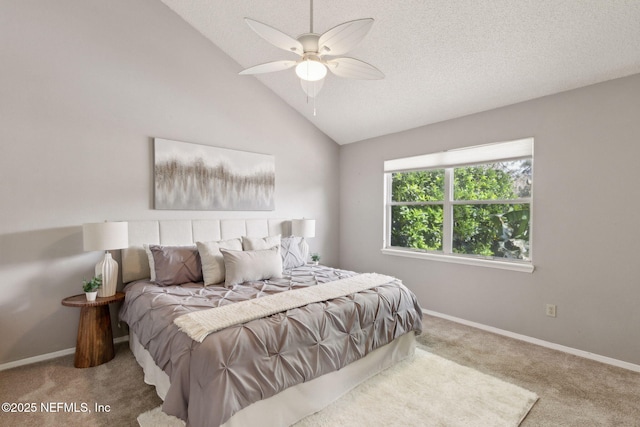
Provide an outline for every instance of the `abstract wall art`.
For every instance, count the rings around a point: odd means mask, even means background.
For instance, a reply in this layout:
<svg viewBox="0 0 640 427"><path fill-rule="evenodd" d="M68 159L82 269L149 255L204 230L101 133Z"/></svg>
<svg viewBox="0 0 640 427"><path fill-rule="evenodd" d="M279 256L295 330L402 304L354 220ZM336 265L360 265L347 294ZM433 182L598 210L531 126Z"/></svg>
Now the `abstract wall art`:
<svg viewBox="0 0 640 427"><path fill-rule="evenodd" d="M170 140L154 138L154 149L155 209L180 210L230 210L241 211L258 210L262 211L275 209L274 197L275 189L275 156L220 148Z"/></svg>

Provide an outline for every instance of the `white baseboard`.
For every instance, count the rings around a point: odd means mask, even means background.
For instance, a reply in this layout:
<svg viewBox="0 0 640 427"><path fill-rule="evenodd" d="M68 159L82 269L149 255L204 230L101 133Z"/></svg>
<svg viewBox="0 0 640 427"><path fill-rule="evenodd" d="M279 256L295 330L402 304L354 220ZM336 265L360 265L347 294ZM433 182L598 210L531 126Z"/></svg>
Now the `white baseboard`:
<svg viewBox="0 0 640 427"><path fill-rule="evenodd" d="M429 310L422 309L423 313L455 322L500 335L538 345L588 359L636 372L640 372L640 365L635 364L604 356L589 352L534 338L478 323L455 317Z"/></svg>
<svg viewBox="0 0 640 427"><path fill-rule="evenodd" d="M75 352L75 347L67 349L32 357L27 358L11 362L0 364L0 371L11 369L17 367L35 363L60 357L76 353ZM114 344L125 342L129 340L129 336L128 335L120 337L114 339Z"/></svg>

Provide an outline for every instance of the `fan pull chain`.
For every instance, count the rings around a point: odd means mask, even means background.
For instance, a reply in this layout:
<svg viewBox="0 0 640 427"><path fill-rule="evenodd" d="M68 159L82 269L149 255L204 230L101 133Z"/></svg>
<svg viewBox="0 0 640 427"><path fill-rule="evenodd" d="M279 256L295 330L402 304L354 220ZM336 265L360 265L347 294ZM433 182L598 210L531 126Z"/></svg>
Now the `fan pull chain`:
<svg viewBox="0 0 640 427"><path fill-rule="evenodd" d="M317 81L313 81L312 83L313 87L313 115L315 118L316 114L316 99L317 91L316 93L317 85Z"/></svg>
<svg viewBox="0 0 640 427"><path fill-rule="evenodd" d="M315 97L312 98L313 108L313 115L315 118L317 112L316 107L316 101ZM307 94L306 99L307 105L309 102L309 94L308 96ZM315 83L314 84L315 86Z"/></svg>
<svg viewBox="0 0 640 427"><path fill-rule="evenodd" d="M312 98L313 110L313 114L314 118L317 114L316 106L316 97L317 93L316 90L316 86L318 83L317 81L313 81L308 83L312 84L314 86L311 88L309 88L313 94L313 96L309 96L309 91L305 90L306 96L306 103L309 104L309 99Z"/></svg>

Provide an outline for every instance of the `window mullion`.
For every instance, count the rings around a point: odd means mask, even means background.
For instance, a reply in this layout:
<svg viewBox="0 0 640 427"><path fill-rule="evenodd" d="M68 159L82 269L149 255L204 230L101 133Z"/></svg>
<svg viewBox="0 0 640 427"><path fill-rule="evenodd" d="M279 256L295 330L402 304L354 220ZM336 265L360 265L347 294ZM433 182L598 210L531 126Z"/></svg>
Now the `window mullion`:
<svg viewBox="0 0 640 427"><path fill-rule="evenodd" d="M525 204L531 204L531 198L521 198L519 199L489 199L467 200L452 200L451 204L458 205L481 205L502 204L506 205Z"/></svg>
<svg viewBox="0 0 640 427"><path fill-rule="evenodd" d="M453 189L454 179L453 168L445 168L444 185L443 217L443 250L444 254L452 254L453 221Z"/></svg>
<svg viewBox="0 0 640 427"><path fill-rule="evenodd" d="M402 201L404 202L389 202L387 203L391 206L439 206L443 204L443 202L442 201L438 201L416 202L406 202Z"/></svg>

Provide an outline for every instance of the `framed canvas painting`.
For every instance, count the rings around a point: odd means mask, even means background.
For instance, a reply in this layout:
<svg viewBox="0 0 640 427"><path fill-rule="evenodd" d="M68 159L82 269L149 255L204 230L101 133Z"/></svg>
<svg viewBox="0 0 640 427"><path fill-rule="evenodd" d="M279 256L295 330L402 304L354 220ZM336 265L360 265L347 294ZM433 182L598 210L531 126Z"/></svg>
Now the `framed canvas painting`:
<svg viewBox="0 0 640 427"><path fill-rule="evenodd" d="M243 211L258 210L262 211L275 209L274 197L275 189L275 161L274 156L156 138L154 138L154 162L155 208L171 210L228 210Z"/></svg>

